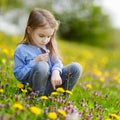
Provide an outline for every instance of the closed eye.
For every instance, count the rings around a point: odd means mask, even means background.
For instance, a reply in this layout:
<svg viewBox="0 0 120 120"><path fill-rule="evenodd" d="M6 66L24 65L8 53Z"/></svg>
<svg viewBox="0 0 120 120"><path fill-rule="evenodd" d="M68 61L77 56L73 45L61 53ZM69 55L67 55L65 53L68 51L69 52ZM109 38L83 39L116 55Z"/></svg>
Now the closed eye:
<svg viewBox="0 0 120 120"><path fill-rule="evenodd" d="M39 37L46 37L43 35L39 35Z"/></svg>

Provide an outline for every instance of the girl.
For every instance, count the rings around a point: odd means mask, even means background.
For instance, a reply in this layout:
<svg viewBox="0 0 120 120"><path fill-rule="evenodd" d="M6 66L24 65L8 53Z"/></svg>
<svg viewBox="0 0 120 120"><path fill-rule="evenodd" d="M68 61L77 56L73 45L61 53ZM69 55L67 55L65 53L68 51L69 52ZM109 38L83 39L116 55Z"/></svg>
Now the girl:
<svg viewBox="0 0 120 120"><path fill-rule="evenodd" d="M32 10L29 16L27 26L25 32L24 38L23 40L17 47L14 54L14 74L17 80L24 84L29 83L33 90L39 92L39 96L46 95L48 95L58 87L62 87L65 89L72 90L81 75L82 71L82 70L81 66L77 63L73 63L63 67L63 65L60 59L57 51L57 47L55 42L55 35L58 28L58 22L54 17L48 10L42 9L36 9Z"/></svg>

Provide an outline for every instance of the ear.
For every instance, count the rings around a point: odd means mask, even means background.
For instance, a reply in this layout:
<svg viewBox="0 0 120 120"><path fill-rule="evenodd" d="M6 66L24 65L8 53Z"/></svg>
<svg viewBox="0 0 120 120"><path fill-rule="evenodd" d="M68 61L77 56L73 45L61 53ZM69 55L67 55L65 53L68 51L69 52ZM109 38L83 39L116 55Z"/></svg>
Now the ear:
<svg viewBox="0 0 120 120"><path fill-rule="evenodd" d="M27 32L30 33L31 33L32 30L30 26L27 26Z"/></svg>

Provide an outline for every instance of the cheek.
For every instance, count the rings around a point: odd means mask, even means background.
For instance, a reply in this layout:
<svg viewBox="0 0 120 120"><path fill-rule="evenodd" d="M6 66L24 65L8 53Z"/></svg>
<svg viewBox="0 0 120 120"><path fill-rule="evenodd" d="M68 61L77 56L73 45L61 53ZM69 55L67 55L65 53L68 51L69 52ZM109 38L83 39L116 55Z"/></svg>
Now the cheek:
<svg viewBox="0 0 120 120"><path fill-rule="evenodd" d="M48 37L47 42L50 42L51 39L49 38Z"/></svg>
<svg viewBox="0 0 120 120"><path fill-rule="evenodd" d="M37 41L40 41L42 39L38 36L36 36L33 38Z"/></svg>

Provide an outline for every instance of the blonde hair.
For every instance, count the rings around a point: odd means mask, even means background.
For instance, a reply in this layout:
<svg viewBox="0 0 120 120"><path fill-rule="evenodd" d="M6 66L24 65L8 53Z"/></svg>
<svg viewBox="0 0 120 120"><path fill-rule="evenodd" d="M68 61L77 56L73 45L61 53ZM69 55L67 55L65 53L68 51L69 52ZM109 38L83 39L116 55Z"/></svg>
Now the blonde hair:
<svg viewBox="0 0 120 120"><path fill-rule="evenodd" d="M21 43L28 44L32 44L32 40L31 42L32 37L31 36L28 32L28 27L32 28L34 30L40 27L44 28L45 27L49 25L49 27L53 28L54 30L54 32L52 36L51 37L50 41L47 46L50 51L51 55L54 56L59 56L58 51L58 50L55 37L57 29L58 29L59 23L52 14L52 13L45 9L40 9L36 8L32 10L29 16L27 24L25 31L24 37L22 41L21 42Z"/></svg>

